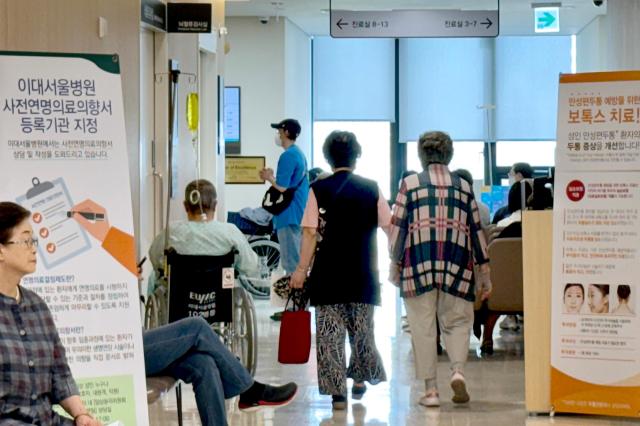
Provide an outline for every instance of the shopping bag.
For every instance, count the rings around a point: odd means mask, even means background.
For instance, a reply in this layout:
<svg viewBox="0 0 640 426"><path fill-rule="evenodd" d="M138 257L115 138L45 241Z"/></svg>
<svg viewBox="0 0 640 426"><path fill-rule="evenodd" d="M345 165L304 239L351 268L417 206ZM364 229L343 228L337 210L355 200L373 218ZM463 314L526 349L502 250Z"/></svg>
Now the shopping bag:
<svg viewBox="0 0 640 426"><path fill-rule="evenodd" d="M291 311L285 309L281 319L278 352L278 361L283 364L303 364L308 362L311 348L311 313L302 306L300 309ZM286 304L289 304L290 298Z"/></svg>

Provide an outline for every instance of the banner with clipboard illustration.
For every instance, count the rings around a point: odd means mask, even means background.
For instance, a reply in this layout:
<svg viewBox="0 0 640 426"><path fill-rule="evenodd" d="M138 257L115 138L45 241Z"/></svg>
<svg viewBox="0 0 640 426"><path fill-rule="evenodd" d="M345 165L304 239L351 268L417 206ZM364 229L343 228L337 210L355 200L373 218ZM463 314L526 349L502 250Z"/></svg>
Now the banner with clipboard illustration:
<svg viewBox="0 0 640 426"><path fill-rule="evenodd" d="M21 284L39 294L46 302L53 316L71 368L87 408L103 422L127 426L148 424L144 362L135 258L135 246L119 60L118 55L101 55L19 52L0 52L0 169L2 173L0 200L17 202L31 212L30 221L38 241L38 265L35 273L24 278Z"/></svg>
<svg viewBox="0 0 640 426"><path fill-rule="evenodd" d="M33 185L24 195L17 198L16 202L20 204L32 212L32 222L38 238L43 242L38 249L39 258L48 270L75 256L78 256L90 249L91 245L87 234L77 221L72 218L71 212L74 206L63 178L59 178L49 182L41 182L35 176L32 180Z"/></svg>

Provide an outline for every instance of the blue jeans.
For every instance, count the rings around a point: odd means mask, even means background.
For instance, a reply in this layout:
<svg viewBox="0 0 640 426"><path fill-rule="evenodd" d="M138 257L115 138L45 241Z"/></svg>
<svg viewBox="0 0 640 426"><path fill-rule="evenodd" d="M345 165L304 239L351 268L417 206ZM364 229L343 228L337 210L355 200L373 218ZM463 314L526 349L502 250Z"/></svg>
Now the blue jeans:
<svg viewBox="0 0 640 426"><path fill-rule="evenodd" d="M203 426L227 425L225 409L225 399L238 395L248 389L255 382L246 369L226 347L204 319L197 317L184 319L143 333L144 354L147 376L160 375L168 375L188 383L192 383L201 420Z"/></svg>
<svg viewBox="0 0 640 426"><path fill-rule="evenodd" d="M301 227L298 225L290 225L277 229L277 234L280 247L280 264L286 273L293 273L295 270L299 261L301 238Z"/></svg>

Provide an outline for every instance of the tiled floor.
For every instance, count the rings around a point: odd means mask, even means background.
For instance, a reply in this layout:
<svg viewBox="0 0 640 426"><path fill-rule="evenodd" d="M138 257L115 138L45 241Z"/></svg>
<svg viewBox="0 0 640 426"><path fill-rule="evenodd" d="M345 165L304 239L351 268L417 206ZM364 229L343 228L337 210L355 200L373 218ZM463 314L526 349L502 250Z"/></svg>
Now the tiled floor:
<svg viewBox="0 0 640 426"><path fill-rule="evenodd" d="M439 409L428 409L418 405L417 401L424 391L424 383L414 379L410 334L401 331L400 317L401 303L398 298L396 288L387 283L382 286L382 306L376 310L375 325L377 345L385 366L388 381L375 386L368 385L368 390L360 402L349 400L348 410L332 412L330 397L318 394L314 346L309 363L304 365L282 365L277 362L277 348L279 325L268 318L274 310L267 301L256 301L258 320L258 362L256 379L262 382L277 384L295 381L299 386L298 396L290 405L276 410L270 409L252 413L238 412L236 398L227 401L228 422L232 426L304 426L308 425L399 426L425 425L434 426L540 426L552 424L562 426L606 426L639 425L638 421L593 417L558 415L552 418L547 415L527 416L524 403L524 381L523 338L521 332L503 331L497 326L494 337L495 355L482 358L477 354L478 341L472 336L468 362L465 373L471 400L469 404L455 406L450 401L452 393L448 385L449 372L446 354L440 357L438 369L440 394L442 405ZM177 425L175 393L171 393L149 407L150 425L161 426ZM194 397L190 387L183 385L184 426L200 425ZM386 239L380 234L379 247L386 247ZM381 249L381 270L385 263Z"/></svg>
<svg viewBox="0 0 640 426"><path fill-rule="evenodd" d="M440 357L439 372L442 406L438 409L427 409L416 404L424 385L413 378L411 346L409 334L401 332L395 313L397 308L393 288L385 290L383 308L378 309L376 316L376 337L379 350L383 358L389 381L369 388L363 399L357 403L350 401L348 411L332 412L330 397L318 395L314 351L309 363L305 365L280 365L277 361L278 324L267 318L273 310L266 301L257 302L259 322L259 358L256 378L262 382L281 383L294 380L299 384L299 392L295 401L288 406L275 410L268 409L250 414L238 412L236 398L228 401L228 419L230 425L254 426L303 425L349 425L392 426L411 425L482 426L517 425L538 426L550 424L571 426L594 425L614 425L639 424L630 420L624 421L601 418L556 415L553 419L546 416L528 417L524 406L523 343L521 333L497 331L495 344L496 352L493 356L482 359L475 352L478 342L472 338L466 375L472 400L468 405L455 406L450 402L451 392L447 385L448 371L446 355ZM170 394L151 406L149 412L151 425L176 425L175 394ZM191 387L185 386L184 399L185 425L200 425Z"/></svg>

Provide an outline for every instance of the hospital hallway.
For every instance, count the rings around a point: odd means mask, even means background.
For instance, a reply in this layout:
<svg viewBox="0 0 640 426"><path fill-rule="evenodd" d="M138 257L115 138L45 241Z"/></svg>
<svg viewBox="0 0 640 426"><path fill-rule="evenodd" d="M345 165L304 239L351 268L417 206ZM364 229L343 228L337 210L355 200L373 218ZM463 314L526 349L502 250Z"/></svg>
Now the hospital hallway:
<svg viewBox="0 0 640 426"><path fill-rule="evenodd" d="M279 323L268 318L275 310L268 300L255 300L258 319L258 359L256 379L264 383L280 384L295 380L299 387L296 399L287 406L277 409L264 408L260 411L248 413L240 412L237 407L237 397L227 401L227 413L230 426L330 425L379 426L427 425L432 426L511 426L516 425L539 426L545 425L572 426L606 426L637 425L634 421L611 418L562 415L550 417L546 414L528 416L525 407L524 372L524 344L522 331L501 330L498 324L494 332L494 355L480 356L479 342L473 335L470 340L468 363L464 371L471 400L468 404L454 405L451 401L452 391L448 384L449 370L446 352L439 356L438 374L441 408L426 408L418 404L418 400L424 393L424 382L415 379L410 334L402 330L400 308L396 288L387 282L382 282L382 306L376 309L375 321L376 343L387 373L387 381L375 386L367 385L367 392L359 402L348 398L348 410L332 411L330 396L319 394L317 384L314 332L309 363L301 365L282 365L277 362ZM177 425L175 392L171 392L149 407L150 424L156 426ZM201 425L191 386L183 384L184 426ZM379 247L386 248L386 239L380 236ZM381 277L387 277L381 258ZM352 383L349 379L348 390Z"/></svg>

